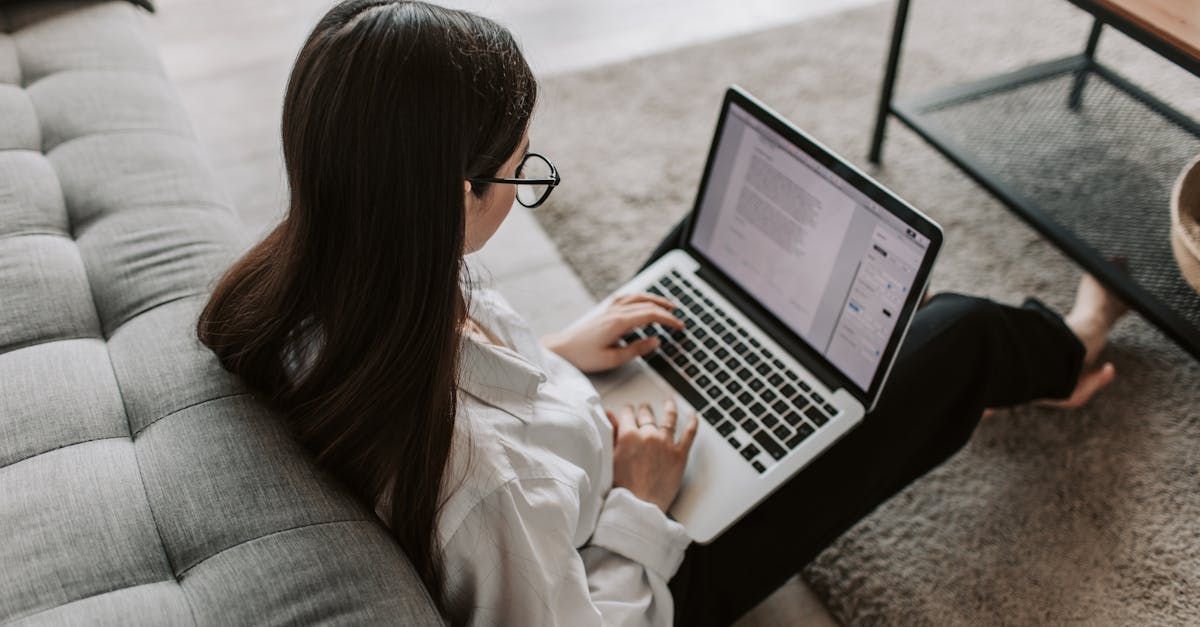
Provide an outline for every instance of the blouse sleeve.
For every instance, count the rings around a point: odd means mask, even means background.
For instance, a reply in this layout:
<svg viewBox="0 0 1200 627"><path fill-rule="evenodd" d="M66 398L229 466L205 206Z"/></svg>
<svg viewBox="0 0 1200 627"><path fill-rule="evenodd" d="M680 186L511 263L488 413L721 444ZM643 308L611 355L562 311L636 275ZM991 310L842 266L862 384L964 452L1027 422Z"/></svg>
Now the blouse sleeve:
<svg viewBox="0 0 1200 627"><path fill-rule="evenodd" d="M617 487L608 493L591 542L577 550L572 537L579 509L577 497L567 484L551 478L511 480L478 502L444 546L446 566L454 565L455 571L446 573L448 606L465 614L449 617L454 624L489 625L671 625L673 617L673 605L668 583L681 562L689 540L681 527L652 505L638 499L626 490Z"/></svg>

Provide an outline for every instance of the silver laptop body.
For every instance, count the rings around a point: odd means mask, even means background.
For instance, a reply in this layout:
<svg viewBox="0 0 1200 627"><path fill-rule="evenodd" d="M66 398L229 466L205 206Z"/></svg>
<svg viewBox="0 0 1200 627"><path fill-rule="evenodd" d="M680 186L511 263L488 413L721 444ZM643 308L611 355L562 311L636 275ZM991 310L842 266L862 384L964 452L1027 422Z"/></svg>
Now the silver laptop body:
<svg viewBox="0 0 1200 627"><path fill-rule="evenodd" d="M654 325L629 335L627 342L655 333L664 341L657 352L616 370L591 377L608 408L675 397L683 417L693 410L700 416L700 430L691 453L682 490L669 512L698 543L710 542L859 423L876 402L930 275L943 236L935 223L735 86L727 90L696 202L680 246L657 260L586 315L595 315L620 294L658 292L675 302L687 328L676 332Z"/></svg>

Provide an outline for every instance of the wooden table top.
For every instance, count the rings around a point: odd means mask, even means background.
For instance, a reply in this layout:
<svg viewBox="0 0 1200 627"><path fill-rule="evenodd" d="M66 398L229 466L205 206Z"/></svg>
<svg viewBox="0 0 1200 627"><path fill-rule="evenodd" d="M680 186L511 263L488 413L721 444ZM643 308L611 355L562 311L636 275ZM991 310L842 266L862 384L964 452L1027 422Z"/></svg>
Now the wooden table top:
<svg viewBox="0 0 1200 627"><path fill-rule="evenodd" d="M1124 18L1140 29L1167 43L1178 51L1195 60L1200 61L1200 0L1088 0L1088 2L1108 10Z"/></svg>

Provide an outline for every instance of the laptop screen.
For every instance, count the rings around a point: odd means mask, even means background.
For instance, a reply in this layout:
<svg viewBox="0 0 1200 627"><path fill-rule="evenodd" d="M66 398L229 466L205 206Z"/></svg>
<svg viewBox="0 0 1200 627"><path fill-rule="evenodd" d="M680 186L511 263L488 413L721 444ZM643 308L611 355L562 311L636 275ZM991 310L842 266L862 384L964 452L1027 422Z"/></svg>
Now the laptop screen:
<svg viewBox="0 0 1200 627"><path fill-rule="evenodd" d="M714 154L704 195L699 200L690 244L847 377L867 391L882 363L908 294L913 288L930 241L734 102L729 107Z"/></svg>

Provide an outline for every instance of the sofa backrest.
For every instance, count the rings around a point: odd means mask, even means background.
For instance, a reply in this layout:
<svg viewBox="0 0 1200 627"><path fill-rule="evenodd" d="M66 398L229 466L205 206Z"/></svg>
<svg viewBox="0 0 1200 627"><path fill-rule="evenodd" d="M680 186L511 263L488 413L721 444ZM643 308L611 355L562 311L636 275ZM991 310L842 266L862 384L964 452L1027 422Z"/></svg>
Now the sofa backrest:
<svg viewBox="0 0 1200 627"><path fill-rule="evenodd" d="M435 623L440 621L405 557L373 515L315 467L278 418L256 403L196 339L194 324L215 279L241 250L240 226L201 151L138 13L129 2L57 1L0 4L0 623L90 624Z"/></svg>

